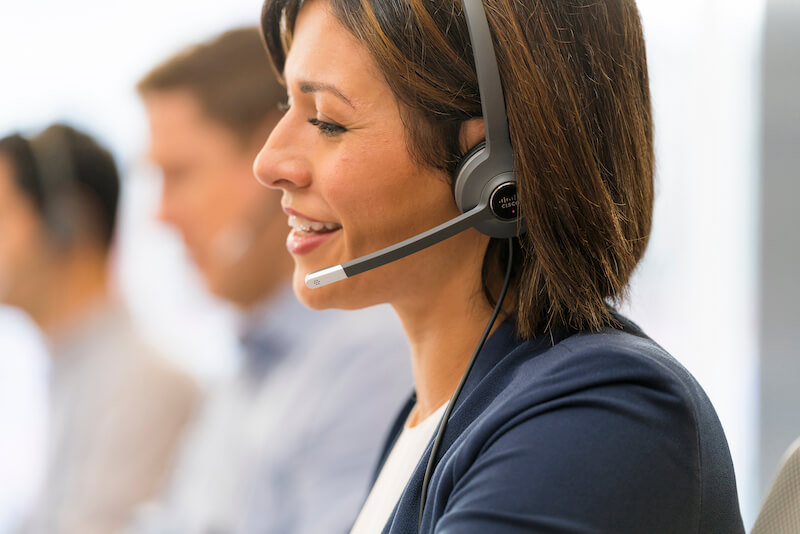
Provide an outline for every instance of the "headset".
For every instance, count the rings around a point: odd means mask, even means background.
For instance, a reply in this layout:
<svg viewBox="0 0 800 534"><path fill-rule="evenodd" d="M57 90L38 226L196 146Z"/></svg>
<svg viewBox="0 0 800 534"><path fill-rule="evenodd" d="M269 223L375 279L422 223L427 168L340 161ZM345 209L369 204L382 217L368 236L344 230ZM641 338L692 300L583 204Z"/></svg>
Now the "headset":
<svg viewBox="0 0 800 534"><path fill-rule="evenodd" d="M447 405L433 441L421 487L417 531L421 531L429 485L435 469L449 419L457 400L502 308L511 281L514 247L512 238L519 235L523 230L517 194L517 181L514 165L502 86L488 23L482 0L461 0L473 50L486 136L485 141L477 145L465 155L456 170L453 184L455 199L463 217L474 211L480 214L486 214L486 219L476 219L474 227L490 237L507 238L508 256L504 281L492 314L472 355L457 387Z"/></svg>
<svg viewBox="0 0 800 534"><path fill-rule="evenodd" d="M421 527L428 487L437 462L437 457L451 412L471 370L501 310L510 283L513 261L513 237L520 235L523 227L517 194L517 183L502 86L488 23L482 0L461 0L473 51L485 130L485 139L466 153L457 166L453 179L453 194L461 215L421 234L362 257L308 274L305 279L307 287L313 289L348 278L400 259L431 246L470 228L474 228L492 238L508 238L508 261L503 285L491 317L475 349L459 384L447 405L432 445L422 486L419 509L418 531Z"/></svg>
<svg viewBox="0 0 800 534"><path fill-rule="evenodd" d="M378 251L347 262L310 273L304 279L308 288L315 289L366 272L429 247L472 227L486 235L496 238L509 238L519 235L522 227L517 194L517 184L502 87L488 24L481 0L462 0L463 6L473 50L486 137L462 158L453 177L453 193L461 215L425 232Z"/></svg>
<svg viewBox="0 0 800 534"><path fill-rule="evenodd" d="M74 241L76 233L76 217L80 215L81 205L78 193L75 162L72 153L72 144L68 128L59 125L49 128L35 138L25 140L33 158L35 176L42 195L42 211L49 238L58 246L67 247Z"/></svg>

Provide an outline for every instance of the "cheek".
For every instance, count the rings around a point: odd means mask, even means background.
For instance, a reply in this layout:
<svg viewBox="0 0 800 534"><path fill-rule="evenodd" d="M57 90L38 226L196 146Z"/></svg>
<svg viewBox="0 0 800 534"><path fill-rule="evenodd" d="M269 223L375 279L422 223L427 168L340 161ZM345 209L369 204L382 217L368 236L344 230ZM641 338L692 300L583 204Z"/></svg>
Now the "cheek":
<svg viewBox="0 0 800 534"><path fill-rule="evenodd" d="M226 209L225 200L227 196L222 183L213 176L196 175L177 186L173 199L178 221L183 230L198 239L208 240L212 237L211 233L220 225L219 221Z"/></svg>
<svg viewBox="0 0 800 534"><path fill-rule="evenodd" d="M398 220L408 219L415 211L423 183L422 174L409 160L405 153L396 148L391 148L384 145L373 145L360 151L363 156L357 157L348 156L338 159L330 170L330 179L325 182L323 194L328 198L330 204L346 227L357 228L367 227L376 235L381 235L387 226L396 228Z"/></svg>
<svg viewBox="0 0 800 534"><path fill-rule="evenodd" d="M7 232L0 232L0 276L5 279L7 277L10 270L12 249L8 240Z"/></svg>
<svg viewBox="0 0 800 534"><path fill-rule="evenodd" d="M15 277L32 265L36 247L42 238L33 226L22 221L16 220L4 225L3 231L0 237L0 270L6 279Z"/></svg>

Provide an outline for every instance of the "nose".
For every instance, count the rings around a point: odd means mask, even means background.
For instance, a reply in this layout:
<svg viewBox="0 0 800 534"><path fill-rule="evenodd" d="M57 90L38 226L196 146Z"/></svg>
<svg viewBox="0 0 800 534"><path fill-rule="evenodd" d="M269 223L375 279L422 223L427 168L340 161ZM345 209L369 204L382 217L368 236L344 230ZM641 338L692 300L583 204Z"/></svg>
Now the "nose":
<svg viewBox="0 0 800 534"><path fill-rule="evenodd" d="M305 145L298 136L300 129L293 119L291 109L281 119L271 132L267 140L254 161L253 170L258 182L267 187L284 190L294 190L308 187L311 183L312 174L310 166L303 149Z"/></svg>

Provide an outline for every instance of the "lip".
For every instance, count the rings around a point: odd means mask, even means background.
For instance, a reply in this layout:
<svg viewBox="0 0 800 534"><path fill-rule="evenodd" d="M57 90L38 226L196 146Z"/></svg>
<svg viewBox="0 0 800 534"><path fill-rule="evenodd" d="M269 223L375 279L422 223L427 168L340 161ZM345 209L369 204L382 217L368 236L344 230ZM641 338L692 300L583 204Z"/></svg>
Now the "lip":
<svg viewBox="0 0 800 534"><path fill-rule="evenodd" d="M341 229L326 233L306 236L299 235L295 230L291 230L286 239L286 247L290 254L295 255L303 255L308 254L322 245L334 236L338 235Z"/></svg>
<svg viewBox="0 0 800 534"><path fill-rule="evenodd" d="M320 223L328 222L332 221L324 221L311 217L291 208L287 206L282 205L282 209L285 214L289 216L294 216L306 219L312 222L322 222Z"/></svg>
<svg viewBox="0 0 800 534"><path fill-rule="evenodd" d="M322 245L340 232L341 228L321 234L309 235L302 235L293 229L289 233L286 240L286 247L290 254L297 256L308 254ZM302 218L312 222L322 223L326 222L306 215L287 206L282 206L284 213L289 216L293 216Z"/></svg>

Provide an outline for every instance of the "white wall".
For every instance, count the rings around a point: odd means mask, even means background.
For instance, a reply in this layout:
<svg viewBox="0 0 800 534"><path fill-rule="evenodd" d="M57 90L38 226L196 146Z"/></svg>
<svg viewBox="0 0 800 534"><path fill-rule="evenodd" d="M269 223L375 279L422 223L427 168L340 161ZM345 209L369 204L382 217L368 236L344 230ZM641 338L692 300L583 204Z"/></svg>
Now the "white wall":
<svg viewBox="0 0 800 534"><path fill-rule="evenodd" d="M715 405L727 435L735 465L745 524L753 522L759 501L757 463L758 437L758 229L760 150L760 94L761 54L765 8L763 0L639 0L647 39L656 128L657 196L654 225L649 249L633 283L629 313L650 335L693 371Z"/></svg>

